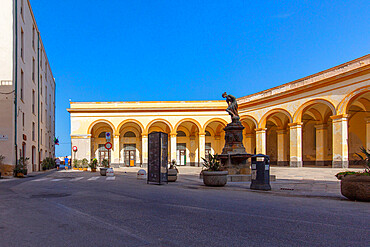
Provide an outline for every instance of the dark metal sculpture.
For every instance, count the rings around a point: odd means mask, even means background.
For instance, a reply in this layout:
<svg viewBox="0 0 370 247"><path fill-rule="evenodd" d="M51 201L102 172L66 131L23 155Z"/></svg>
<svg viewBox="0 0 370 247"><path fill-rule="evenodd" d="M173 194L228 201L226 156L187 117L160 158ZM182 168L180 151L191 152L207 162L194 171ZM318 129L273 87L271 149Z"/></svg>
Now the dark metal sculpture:
<svg viewBox="0 0 370 247"><path fill-rule="evenodd" d="M232 121L237 120L239 120L238 109L237 98L232 95L228 95L225 91L222 95L223 98L226 98L226 102L228 103L228 108L225 110L228 112L232 119Z"/></svg>

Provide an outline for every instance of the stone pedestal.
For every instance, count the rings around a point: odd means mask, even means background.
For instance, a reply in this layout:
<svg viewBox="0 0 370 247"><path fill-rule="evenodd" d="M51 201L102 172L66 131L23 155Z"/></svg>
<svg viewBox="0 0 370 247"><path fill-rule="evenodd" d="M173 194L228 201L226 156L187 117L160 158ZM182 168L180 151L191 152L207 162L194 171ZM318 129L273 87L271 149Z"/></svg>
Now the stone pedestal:
<svg viewBox="0 0 370 247"><path fill-rule="evenodd" d="M221 154L218 156L222 164L227 170L229 175L246 175L250 174L250 167L247 161L247 159L252 156L246 152L243 143L243 131L244 127L239 120L239 118L233 118L231 123L230 123L224 128L225 134L225 145L223 149Z"/></svg>

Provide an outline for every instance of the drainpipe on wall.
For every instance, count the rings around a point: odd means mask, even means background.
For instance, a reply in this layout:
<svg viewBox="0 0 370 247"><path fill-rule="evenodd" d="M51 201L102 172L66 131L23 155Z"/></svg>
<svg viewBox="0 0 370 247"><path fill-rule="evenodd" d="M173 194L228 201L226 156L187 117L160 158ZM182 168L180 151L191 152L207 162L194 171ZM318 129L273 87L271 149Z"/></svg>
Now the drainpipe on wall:
<svg viewBox="0 0 370 247"><path fill-rule="evenodd" d="M15 110L14 115L15 113L14 120L14 138L15 144L14 142L15 154L15 162L16 166L18 164L17 145L17 106L18 108L17 99L17 75L18 68L17 70L18 64L18 38L17 33L18 35L17 7L17 0L14 3L14 14L15 18L14 21L15 33L14 56L15 63L14 72L14 83L15 87L14 96L14 102Z"/></svg>
<svg viewBox="0 0 370 247"><path fill-rule="evenodd" d="M38 80L37 78L38 84L37 94L38 100L38 117L37 115L38 121L37 125L38 131L38 162L39 170L41 170L40 155L40 69L39 54L40 34L38 30L37 31L38 42L37 47L37 70Z"/></svg>

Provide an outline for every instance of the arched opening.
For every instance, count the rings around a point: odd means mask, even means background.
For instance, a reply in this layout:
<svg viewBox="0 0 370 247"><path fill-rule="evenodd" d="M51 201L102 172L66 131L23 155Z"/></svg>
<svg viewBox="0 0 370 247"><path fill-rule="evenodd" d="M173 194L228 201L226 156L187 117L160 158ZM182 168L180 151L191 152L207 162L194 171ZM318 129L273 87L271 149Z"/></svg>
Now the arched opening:
<svg viewBox="0 0 370 247"><path fill-rule="evenodd" d="M289 166L290 154L289 155L290 145L289 139L290 135L288 128L288 123L290 123L290 119L285 112L277 111L267 116L265 128L266 128L266 153L270 158L270 164L277 166Z"/></svg>
<svg viewBox="0 0 370 247"><path fill-rule="evenodd" d="M305 108L302 112L301 118L302 126L302 159L304 167L323 166L332 166L332 121L330 117L333 115L332 108L328 104L320 103L313 103Z"/></svg>
<svg viewBox="0 0 370 247"><path fill-rule="evenodd" d="M121 125L120 129L118 130L120 135L119 142L119 164L127 167L140 166L142 163L142 141L141 134L142 136L141 126L134 122L129 121Z"/></svg>
<svg viewBox="0 0 370 247"><path fill-rule="evenodd" d="M205 156L207 157L210 153L213 154L221 154L223 148L225 144L225 134L224 129L226 126L223 122L215 120L210 122L209 122L205 128L206 132L205 141Z"/></svg>
<svg viewBox="0 0 370 247"><path fill-rule="evenodd" d="M149 124L148 130L148 134L149 134L153 132L160 132L167 133L168 135L168 160L169 162L171 158L170 153L171 155L171 146L170 141L171 137L170 134L172 130L172 128L165 120L159 119L158 120L154 120L151 124Z"/></svg>
<svg viewBox="0 0 370 247"><path fill-rule="evenodd" d="M96 122L91 129L91 159L96 158L98 161L100 165L104 159L111 161L111 159L112 153L111 155L112 149L108 151L105 147L106 141L107 143L106 133L109 132L110 134L110 139L108 139L112 144L113 148L114 146L114 138L113 140L114 131L110 125L108 123L104 122Z"/></svg>
<svg viewBox="0 0 370 247"><path fill-rule="evenodd" d="M246 152L252 154L256 154L256 134L255 130L257 127L255 122L254 119L250 118L242 118L241 120L243 127L244 125L243 136L243 144L246 150Z"/></svg>
<svg viewBox="0 0 370 247"><path fill-rule="evenodd" d="M198 125L191 121L185 121L177 125L176 134L177 132L176 141L176 160L178 165L183 166L187 165L188 166L198 166L200 157L199 150L199 130Z"/></svg>
<svg viewBox="0 0 370 247"><path fill-rule="evenodd" d="M349 115L348 122L348 144L349 166L352 167L364 167L364 162L356 154L356 153L360 154L361 152L360 148L365 147L368 151L370 148L370 92L367 92L353 98L347 109L347 114Z"/></svg>

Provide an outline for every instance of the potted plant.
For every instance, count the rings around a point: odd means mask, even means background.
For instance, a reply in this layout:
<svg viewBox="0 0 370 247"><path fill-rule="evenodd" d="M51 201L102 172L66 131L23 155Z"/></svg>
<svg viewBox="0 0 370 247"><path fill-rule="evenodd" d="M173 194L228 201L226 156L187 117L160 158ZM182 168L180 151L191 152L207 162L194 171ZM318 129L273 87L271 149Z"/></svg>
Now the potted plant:
<svg viewBox="0 0 370 247"><path fill-rule="evenodd" d="M202 158L204 162L203 165L205 168L202 172L203 177L203 181L206 186L223 186L227 183L227 179L228 171L224 171L219 160L218 159L217 154L213 156L212 154L209 154L208 159Z"/></svg>
<svg viewBox="0 0 370 247"><path fill-rule="evenodd" d="M85 157L81 162L82 162L82 165L83 171L87 171L88 167L88 161Z"/></svg>
<svg viewBox="0 0 370 247"><path fill-rule="evenodd" d="M361 147L361 151L365 158L361 155L356 153L365 163L365 170L361 172L355 172L351 171L341 172L335 175L341 182L341 194L351 200L366 201L370 201L370 153L363 147Z"/></svg>
<svg viewBox="0 0 370 247"><path fill-rule="evenodd" d="M25 177L23 176L27 175L27 166L29 158L21 157L20 157L17 163L14 168L13 172L13 176L16 177Z"/></svg>
<svg viewBox="0 0 370 247"><path fill-rule="evenodd" d="M109 161L107 159L103 159L101 163L102 167L100 168L100 172L101 176L106 176L106 172L109 167Z"/></svg>
<svg viewBox="0 0 370 247"><path fill-rule="evenodd" d="M97 164L97 159L95 158L93 159L92 159L90 164L89 165L89 166L91 170L91 172L96 172Z"/></svg>
<svg viewBox="0 0 370 247"><path fill-rule="evenodd" d="M78 161L79 160L75 159L73 161L73 170L78 170Z"/></svg>
<svg viewBox="0 0 370 247"><path fill-rule="evenodd" d="M83 170L82 161L83 160L78 160L78 170L82 170L81 171Z"/></svg>
<svg viewBox="0 0 370 247"><path fill-rule="evenodd" d="M177 160L173 159L170 164L170 166L168 170L168 182L175 182L177 179L177 175L179 171L178 170L176 166L176 161Z"/></svg>

